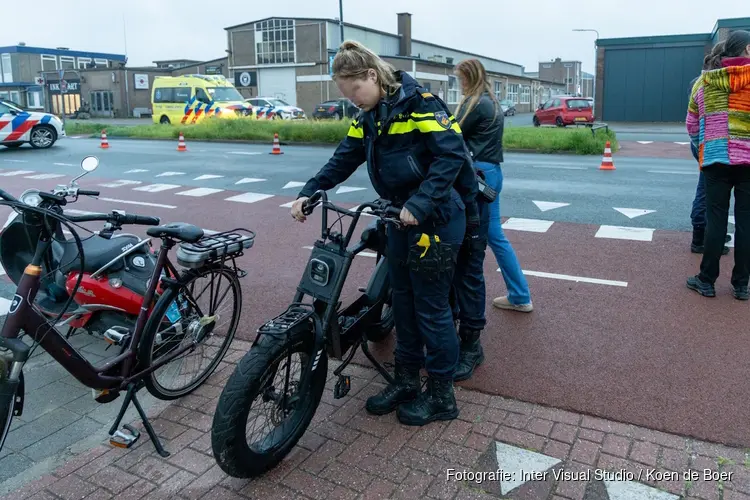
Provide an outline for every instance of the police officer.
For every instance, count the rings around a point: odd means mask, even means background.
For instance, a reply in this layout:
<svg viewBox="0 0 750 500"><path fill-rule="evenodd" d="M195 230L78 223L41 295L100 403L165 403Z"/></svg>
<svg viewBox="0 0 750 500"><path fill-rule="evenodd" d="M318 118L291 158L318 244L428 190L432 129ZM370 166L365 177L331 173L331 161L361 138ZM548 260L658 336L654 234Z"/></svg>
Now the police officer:
<svg viewBox="0 0 750 500"><path fill-rule="evenodd" d="M396 332L394 384L389 384L383 391L367 400L366 407L371 414L382 415L397 410L398 419L406 425L423 425L435 420L450 420L458 416L453 387L453 376L458 362L458 340L449 305L449 297L458 251L465 235L467 214L476 216L476 204L472 202L477 188L476 179L458 126L443 102L422 88L407 73L396 70L357 41L345 41L333 61L333 75L339 90L361 110L330 160L302 189L291 210L294 219L304 221L303 202L318 189L329 190L347 179L365 161L372 184L379 196L402 208L400 218L405 228L387 227L387 253L393 295L392 302ZM420 366L425 366L428 375L427 388L422 393L419 374Z"/></svg>

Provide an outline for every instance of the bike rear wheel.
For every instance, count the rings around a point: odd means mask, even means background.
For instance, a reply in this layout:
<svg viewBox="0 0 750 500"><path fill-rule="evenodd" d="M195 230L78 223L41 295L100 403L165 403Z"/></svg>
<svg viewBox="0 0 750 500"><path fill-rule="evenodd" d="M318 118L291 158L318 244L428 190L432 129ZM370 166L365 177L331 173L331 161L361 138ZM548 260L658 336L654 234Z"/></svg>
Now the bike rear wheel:
<svg viewBox="0 0 750 500"><path fill-rule="evenodd" d="M150 366L164 356L192 342L196 343L196 350L189 350L159 368L147 376L144 381L147 389L155 397L162 400L174 400L192 392L205 382L223 359L235 335L241 313L242 298L239 280L234 270L227 267L218 265L192 271L189 281L181 287L168 289L157 303L145 327L139 350L139 357L144 366ZM185 381L169 384L163 375L175 373ZM192 363L188 360L199 356L198 367L185 367ZM213 353L209 358L204 355L205 350Z"/></svg>
<svg viewBox="0 0 750 500"><path fill-rule="evenodd" d="M230 377L220 397L214 416L212 427L212 442L213 454L221 469L230 476L241 478L256 477L273 468L288 454L305 432L312 420L318 406L326 383L328 358L324 349L320 354L317 365L313 357L315 332L299 328L289 336L263 336L256 345L243 357ZM253 429L269 421L273 426L269 434L255 439L247 437L253 403L260 397L260 405L271 402L269 415L252 421ZM291 370L302 374L311 361L314 367L307 390L299 392L299 381L293 381ZM301 370L296 370L289 361L299 354ZM285 403L290 404L291 412L287 413L283 407Z"/></svg>

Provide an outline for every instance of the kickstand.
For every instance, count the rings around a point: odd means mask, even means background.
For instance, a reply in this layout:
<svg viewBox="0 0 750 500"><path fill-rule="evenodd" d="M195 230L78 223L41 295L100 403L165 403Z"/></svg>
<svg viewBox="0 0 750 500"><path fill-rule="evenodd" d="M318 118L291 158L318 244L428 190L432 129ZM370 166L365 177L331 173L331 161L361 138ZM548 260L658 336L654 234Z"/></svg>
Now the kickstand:
<svg viewBox="0 0 750 500"><path fill-rule="evenodd" d="M130 434L117 430L131 401L133 402L140 416L146 430L158 454L163 457L167 457L171 454L164 449L137 397L136 393L143 385L132 383L128 385L128 390L115 422L110 429L110 445L122 448L131 448L134 443L139 439L140 433L133 427L127 424L122 427L130 433Z"/></svg>
<svg viewBox="0 0 750 500"><path fill-rule="evenodd" d="M378 371L389 384L393 384L395 382L394 379L381 363L377 361L369 350L368 344L368 340L364 337L361 343L361 348L365 355L375 367Z"/></svg>

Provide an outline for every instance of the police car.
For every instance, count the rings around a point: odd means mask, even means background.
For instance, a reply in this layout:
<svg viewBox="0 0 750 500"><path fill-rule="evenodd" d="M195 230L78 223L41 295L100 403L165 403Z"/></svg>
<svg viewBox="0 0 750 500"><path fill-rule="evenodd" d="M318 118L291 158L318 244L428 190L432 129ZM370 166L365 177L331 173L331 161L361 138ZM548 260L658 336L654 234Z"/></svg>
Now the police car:
<svg viewBox="0 0 750 500"><path fill-rule="evenodd" d="M24 143L28 143L34 148L41 149L50 148L60 137L66 137L62 121L57 117L49 113L26 111L14 103L6 100L0 100L0 145L12 148L19 147Z"/></svg>

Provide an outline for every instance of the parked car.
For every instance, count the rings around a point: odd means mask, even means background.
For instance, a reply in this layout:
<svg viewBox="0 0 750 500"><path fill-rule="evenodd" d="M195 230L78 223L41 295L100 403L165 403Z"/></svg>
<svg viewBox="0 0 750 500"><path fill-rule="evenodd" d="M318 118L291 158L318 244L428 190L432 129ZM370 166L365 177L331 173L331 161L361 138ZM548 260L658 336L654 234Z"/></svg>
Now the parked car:
<svg viewBox="0 0 750 500"><path fill-rule="evenodd" d="M272 97L254 97L245 101L253 106L256 117L262 119L267 117L270 112L273 119L284 119L288 120L295 119L306 119L305 111L298 107L290 105L285 101L281 99Z"/></svg>
<svg viewBox="0 0 750 500"><path fill-rule="evenodd" d="M352 102L347 99L337 99L326 101L318 105L313 113L313 118L318 119L322 119L331 118L335 119L350 118L356 116L359 110Z"/></svg>
<svg viewBox="0 0 750 500"><path fill-rule="evenodd" d="M501 100L500 103L501 108L504 112L504 116L513 116L516 114L516 110L515 105L512 101L505 99L507 100Z"/></svg>
<svg viewBox="0 0 750 500"><path fill-rule="evenodd" d="M533 124L537 127L541 125L555 125L562 127L569 125L581 123L589 125L593 124L594 120L593 109L591 104L591 100L585 98L568 96L559 96L550 99L539 106L534 115L533 120Z"/></svg>
<svg viewBox="0 0 750 500"><path fill-rule="evenodd" d="M57 116L48 113L27 111L10 101L0 99L0 145L12 148L18 147L25 143L29 143L34 149L45 149L50 147L60 138L66 136L62 121Z"/></svg>

